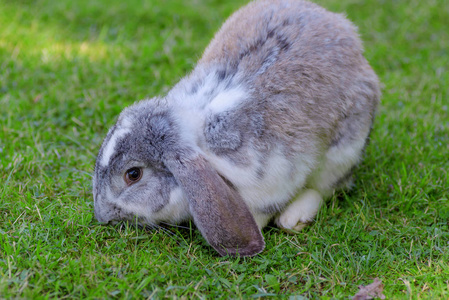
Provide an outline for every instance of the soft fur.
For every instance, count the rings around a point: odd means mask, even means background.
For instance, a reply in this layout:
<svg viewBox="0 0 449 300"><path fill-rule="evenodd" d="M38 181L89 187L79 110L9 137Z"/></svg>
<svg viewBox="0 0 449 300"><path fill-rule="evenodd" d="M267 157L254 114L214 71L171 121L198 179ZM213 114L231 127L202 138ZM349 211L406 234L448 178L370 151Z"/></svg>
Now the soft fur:
<svg viewBox="0 0 449 300"><path fill-rule="evenodd" d="M264 241L260 231L272 217L280 227L292 231L298 230L315 217L323 200L337 188L347 186L354 166L359 162L370 131L380 95L378 79L363 56L362 47L354 26L341 15L329 12L315 4L297 0L261 0L252 2L235 13L225 22L208 47L192 73L180 81L165 97L144 100L124 110L105 139L99 153L95 169L94 190L95 216L101 222L138 219L141 224L178 223L192 218L207 241L222 255L255 255L264 249ZM127 187L124 178L124 172L133 167L141 167L144 175L139 182Z"/></svg>

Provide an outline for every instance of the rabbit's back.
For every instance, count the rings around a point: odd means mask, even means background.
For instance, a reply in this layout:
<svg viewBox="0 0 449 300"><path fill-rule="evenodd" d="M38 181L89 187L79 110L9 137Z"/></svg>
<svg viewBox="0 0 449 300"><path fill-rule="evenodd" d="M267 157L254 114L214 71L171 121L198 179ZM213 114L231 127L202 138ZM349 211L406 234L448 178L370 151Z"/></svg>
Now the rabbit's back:
<svg viewBox="0 0 449 300"><path fill-rule="evenodd" d="M317 5L306 1L296 0L263 0L252 2L236 12L225 22L205 51L198 65L203 66L226 66L227 74L238 74L252 89L254 101L248 104L251 110L259 110L263 112L267 126L267 132L289 144L293 154L310 146L310 151L315 151L315 147L328 148L349 126L343 122L351 115L364 115L351 127L370 127L380 95L377 77L363 56L363 50L355 26L340 14L332 13Z"/></svg>
<svg viewBox="0 0 449 300"><path fill-rule="evenodd" d="M229 65L237 68L251 77L262 74L272 65L282 63L293 63L311 61L327 61L331 55L335 63L339 58L334 56L336 51L343 51L342 55L353 58L361 56L361 43L356 33L356 28L341 15L330 12L313 3L299 0L262 0L251 2L230 16L222 26L204 52L198 64L203 65L215 64L220 65Z"/></svg>

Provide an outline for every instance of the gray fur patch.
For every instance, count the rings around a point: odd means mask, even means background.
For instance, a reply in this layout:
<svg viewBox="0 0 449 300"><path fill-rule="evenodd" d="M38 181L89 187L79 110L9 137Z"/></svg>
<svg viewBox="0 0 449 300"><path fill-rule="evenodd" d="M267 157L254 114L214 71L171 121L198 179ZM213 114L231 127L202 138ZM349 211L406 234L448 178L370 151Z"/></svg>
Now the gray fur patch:
<svg viewBox="0 0 449 300"><path fill-rule="evenodd" d="M205 137L207 142L211 149L219 153L224 151L231 150L235 150L242 145L241 136L239 130L234 127L236 127L235 120L233 120L233 116L228 112L224 112L217 114L209 115L206 120L206 124L204 132Z"/></svg>

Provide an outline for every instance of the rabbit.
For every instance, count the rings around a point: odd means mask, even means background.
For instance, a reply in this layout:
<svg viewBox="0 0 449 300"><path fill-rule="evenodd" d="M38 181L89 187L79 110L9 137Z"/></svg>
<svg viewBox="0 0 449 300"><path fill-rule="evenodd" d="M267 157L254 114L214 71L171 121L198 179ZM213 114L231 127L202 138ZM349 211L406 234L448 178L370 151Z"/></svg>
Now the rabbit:
<svg viewBox="0 0 449 300"><path fill-rule="evenodd" d="M378 78L364 57L356 27L342 15L330 12L311 2L296 0L258 0L249 3L229 17L207 47L192 72L178 82L165 96L142 100L124 109L104 140L96 161L93 182L94 211L96 219L102 223L112 223L124 220L135 220L142 225L154 225L162 222L175 224L192 219L208 243L222 256L254 256L266 248L261 230L272 219L281 229L296 232L313 220L324 200L336 189L350 187L353 168L360 162L372 126L380 95Z"/></svg>

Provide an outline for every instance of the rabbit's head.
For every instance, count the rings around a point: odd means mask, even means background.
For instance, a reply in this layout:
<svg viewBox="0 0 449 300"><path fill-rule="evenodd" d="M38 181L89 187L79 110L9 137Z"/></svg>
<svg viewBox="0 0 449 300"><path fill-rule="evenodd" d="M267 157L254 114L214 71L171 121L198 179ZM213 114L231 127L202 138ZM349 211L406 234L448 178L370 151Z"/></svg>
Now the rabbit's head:
<svg viewBox="0 0 449 300"><path fill-rule="evenodd" d="M105 139L99 153L95 169L93 189L95 215L98 221L105 223L123 220L136 220L141 224L156 224L160 222L176 223L191 217L207 241L222 255L253 255L263 250L264 242L260 231L248 208L232 184L215 171L189 137L185 136L167 103L162 99L153 99L140 102L123 111Z"/></svg>

